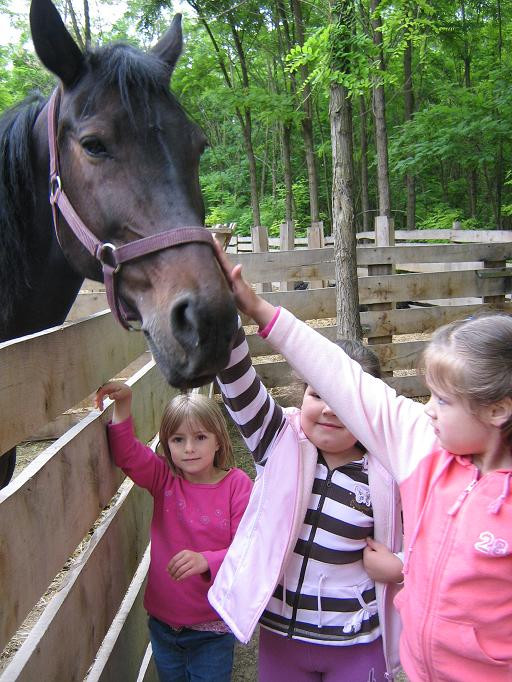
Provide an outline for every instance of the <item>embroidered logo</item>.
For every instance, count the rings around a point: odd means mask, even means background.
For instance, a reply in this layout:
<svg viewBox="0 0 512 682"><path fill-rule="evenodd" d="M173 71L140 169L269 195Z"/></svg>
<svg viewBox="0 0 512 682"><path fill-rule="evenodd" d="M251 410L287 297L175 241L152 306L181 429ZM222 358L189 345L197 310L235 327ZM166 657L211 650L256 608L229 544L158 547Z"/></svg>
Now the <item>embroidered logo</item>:
<svg viewBox="0 0 512 682"><path fill-rule="evenodd" d="M368 507L372 506L371 505L371 500L370 493L369 489L361 486L356 485L354 489L355 498L358 504L363 504Z"/></svg>
<svg viewBox="0 0 512 682"><path fill-rule="evenodd" d="M478 540L474 546L477 551L492 556L499 557L509 554L509 544L504 538L496 538L492 532L488 531L483 531L480 535Z"/></svg>

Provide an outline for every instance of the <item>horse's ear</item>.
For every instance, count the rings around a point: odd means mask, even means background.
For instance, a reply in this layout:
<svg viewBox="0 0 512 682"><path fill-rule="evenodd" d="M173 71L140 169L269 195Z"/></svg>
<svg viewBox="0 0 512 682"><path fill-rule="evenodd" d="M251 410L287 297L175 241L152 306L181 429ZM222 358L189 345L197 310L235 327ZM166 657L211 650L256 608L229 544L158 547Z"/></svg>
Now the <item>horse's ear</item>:
<svg viewBox="0 0 512 682"><path fill-rule="evenodd" d="M84 56L68 31L57 10L50 0L32 0L30 10L30 22L32 38L36 52L43 65L58 77L66 87L71 86L81 75L84 65Z"/></svg>
<svg viewBox="0 0 512 682"><path fill-rule="evenodd" d="M182 50L183 40L181 22L182 18L182 14L176 14L173 19L170 27L153 48L151 48L151 52L155 54L169 66L169 70L171 75L177 62Z"/></svg>

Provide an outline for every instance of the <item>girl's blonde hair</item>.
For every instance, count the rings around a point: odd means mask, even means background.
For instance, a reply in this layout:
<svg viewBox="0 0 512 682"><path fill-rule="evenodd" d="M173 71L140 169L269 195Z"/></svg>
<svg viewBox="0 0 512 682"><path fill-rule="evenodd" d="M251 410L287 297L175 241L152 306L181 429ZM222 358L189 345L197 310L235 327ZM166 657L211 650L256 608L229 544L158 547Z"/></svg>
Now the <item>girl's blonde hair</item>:
<svg viewBox="0 0 512 682"><path fill-rule="evenodd" d="M197 393L178 395L167 404L162 417L159 435L160 446L168 462L171 469L176 476L182 476L182 473L173 463L168 443L169 439L177 432L180 426L184 421L189 425L199 425L206 431L213 433L217 439L219 446L214 458L214 466L221 469L228 469L235 466L231 443L228 433L225 420L219 406L211 399Z"/></svg>
<svg viewBox="0 0 512 682"><path fill-rule="evenodd" d="M472 411L477 411L479 407L492 404L512 395L512 317L503 313L482 315L442 326L436 331L424 352L422 362L424 366L427 380L430 385L464 401Z"/></svg>

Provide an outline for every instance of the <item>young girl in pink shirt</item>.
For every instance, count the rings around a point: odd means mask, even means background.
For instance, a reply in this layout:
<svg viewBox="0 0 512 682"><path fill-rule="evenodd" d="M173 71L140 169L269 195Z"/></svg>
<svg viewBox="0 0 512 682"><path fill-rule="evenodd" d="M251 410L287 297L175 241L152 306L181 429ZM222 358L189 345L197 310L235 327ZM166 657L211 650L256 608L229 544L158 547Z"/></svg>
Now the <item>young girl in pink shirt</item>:
<svg viewBox="0 0 512 682"><path fill-rule="evenodd" d="M225 255L219 252L240 308L257 322L260 332L323 399L357 439L391 472L399 484L403 507L405 544L404 587L394 600L403 622L400 644L400 660L410 682L503 682L512 680L512 317L505 314L486 315L449 324L437 330L425 351L425 378L432 395L427 407L397 394L381 380L368 375L344 352L284 309L277 309L255 294L242 278L240 265L232 268Z"/></svg>
<svg viewBox="0 0 512 682"><path fill-rule="evenodd" d="M200 679L215 682L230 682L235 638L209 604L207 594L236 531L249 499L252 483L248 476L234 465L231 445L222 413L213 401L199 394L180 395L171 400L163 414L159 436L164 456L159 456L135 438L131 416L132 390L124 383L110 382L101 387L96 393L96 404L101 410L105 396L115 401L112 421L108 426L109 445L114 462L138 485L148 490L155 500L151 528L151 557L144 603L149 616L149 625L153 654L161 682L184 682L190 679Z"/></svg>

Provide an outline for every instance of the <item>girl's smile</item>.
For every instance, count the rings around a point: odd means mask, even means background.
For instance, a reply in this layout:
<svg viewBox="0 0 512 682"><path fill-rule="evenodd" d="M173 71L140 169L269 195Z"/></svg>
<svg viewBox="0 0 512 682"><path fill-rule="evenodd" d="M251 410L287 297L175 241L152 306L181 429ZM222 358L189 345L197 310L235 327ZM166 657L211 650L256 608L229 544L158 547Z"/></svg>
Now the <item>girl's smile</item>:
<svg viewBox="0 0 512 682"><path fill-rule="evenodd" d="M201 424L196 423L185 420L179 426L176 432L169 438L168 443L173 463L182 473L185 479L194 483L212 483L218 481L218 472L214 464L215 454L219 447L218 440L214 434L202 428Z"/></svg>
<svg viewBox="0 0 512 682"><path fill-rule="evenodd" d="M307 437L320 451L328 463L330 468L335 468L344 464L361 458L361 452L355 447L357 440L340 421L328 405L316 393L312 387L308 386L305 392L301 408L301 427Z"/></svg>

